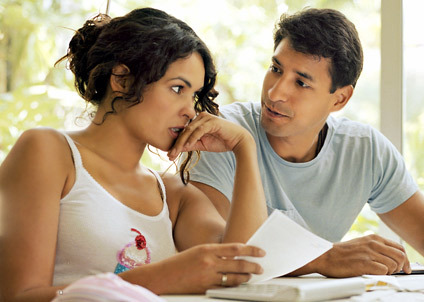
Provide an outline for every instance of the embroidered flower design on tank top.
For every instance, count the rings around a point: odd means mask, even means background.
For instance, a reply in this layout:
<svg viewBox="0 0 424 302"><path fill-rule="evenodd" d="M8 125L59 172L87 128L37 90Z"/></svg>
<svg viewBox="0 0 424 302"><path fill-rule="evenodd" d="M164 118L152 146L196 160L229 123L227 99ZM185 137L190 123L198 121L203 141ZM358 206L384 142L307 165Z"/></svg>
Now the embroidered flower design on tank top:
<svg viewBox="0 0 424 302"><path fill-rule="evenodd" d="M116 266L114 273L117 274L126 271L135 267L150 263L151 261L150 251L148 247L147 248L147 243L145 237L136 229L132 228L131 231L135 232L138 234L135 238L134 242L129 243L121 250L117 253L117 257L118 263Z"/></svg>

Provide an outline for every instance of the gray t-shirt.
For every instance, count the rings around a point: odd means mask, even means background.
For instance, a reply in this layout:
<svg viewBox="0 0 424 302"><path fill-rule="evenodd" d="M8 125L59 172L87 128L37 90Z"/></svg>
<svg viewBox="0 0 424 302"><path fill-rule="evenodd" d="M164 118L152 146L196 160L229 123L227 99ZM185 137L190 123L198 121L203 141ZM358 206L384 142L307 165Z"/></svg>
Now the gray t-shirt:
<svg viewBox="0 0 424 302"><path fill-rule="evenodd" d="M279 209L295 221L308 228L316 234L332 242L340 241L350 228L359 213L367 201L375 213L385 213L399 206L419 189L405 166L402 156L386 137L370 126L343 118L337 118L330 116L327 120L328 130L324 145L316 158L306 163L294 163L286 161L277 155L272 148L260 123L261 104L252 102L227 104L219 109L222 117L245 127L254 136L257 146L259 166L269 212L275 209ZM216 153L202 152L200 161L190 171L190 180L210 185L220 191L231 201L235 168L235 159L232 152Z"/></svg>

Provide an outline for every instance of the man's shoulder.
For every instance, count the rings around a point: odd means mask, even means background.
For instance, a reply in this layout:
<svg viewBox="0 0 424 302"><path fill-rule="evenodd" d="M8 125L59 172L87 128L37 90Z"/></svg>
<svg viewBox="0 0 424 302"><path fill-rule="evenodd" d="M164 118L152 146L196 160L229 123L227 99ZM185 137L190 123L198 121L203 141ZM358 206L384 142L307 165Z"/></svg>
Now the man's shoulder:
<svg viewBox="0 0 424 302"><path fill-rule="evenodd" d="M220 116L227 120L240 125L246 129L255 137L259 135L260 129L260 116L261 104L253 102L236 102L231 104L220 107Z"/></svg>
<svg viewBox="0 0 424 302"><path fill-rule="evenodd" d="M328 116L327 123L329 127L333 131L335 135L342 135L352 137L372 137L379 131L372 126L368 124L352 120L345 117L340 117Z"/></svg>
<svg viewBox="0 0 424 302"><path fill-rule="evenodd" d="M226 119L235 120L240 120L253 119L257 118L260 114L260 102L235 102L230 104L220 107L220 115Z"/></svg>
<svg viewBox="0 0 424 302"><path fill-rule="evenodd" d="M370 149L381 153L383 149L389 152L395 148L388 138L377 129L371 125L362 122L354 121L344 117L330 117L326 120L329 127L329 133L331 133L331 145L352 149L361 150L367 153Z"/></svg>

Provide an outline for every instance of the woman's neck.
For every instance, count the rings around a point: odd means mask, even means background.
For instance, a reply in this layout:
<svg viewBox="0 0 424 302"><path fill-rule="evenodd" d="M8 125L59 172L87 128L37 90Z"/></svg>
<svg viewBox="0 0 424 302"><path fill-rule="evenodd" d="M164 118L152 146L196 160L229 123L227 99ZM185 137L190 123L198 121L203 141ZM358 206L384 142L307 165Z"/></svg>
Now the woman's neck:
<svg viewBox="0 0 424 302"><path fill-rule="evenodd" d="M127 130L118 123L113 123L113 117L109 116L102 124L98 125L92 123L85 129L74 133L73 136L76 140L77 143L83 146L104 159L118 166L122 169L129 170L138 169L140 160L146 147L146 143L143 143L131 136Z"/></svg>

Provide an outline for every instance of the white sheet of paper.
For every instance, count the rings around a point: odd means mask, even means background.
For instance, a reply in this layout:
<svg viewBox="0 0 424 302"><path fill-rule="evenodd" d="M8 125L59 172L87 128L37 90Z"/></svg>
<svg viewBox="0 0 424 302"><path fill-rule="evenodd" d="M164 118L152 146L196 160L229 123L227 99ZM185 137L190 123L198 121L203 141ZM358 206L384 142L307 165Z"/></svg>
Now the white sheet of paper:
<svg viewBox="0 0 424 302"><path fill-rule="evenodd" d="M334 244L310 232L293 221L280 211L274 210L268 218L252 236L246 244L259 247L266 251L266 256L260 258L254 257L239 257L239 258L260 264L264 270L263 274L259 275L253 274L248 283L264 281L289 273L303 266L329 250Z"/></svg>

